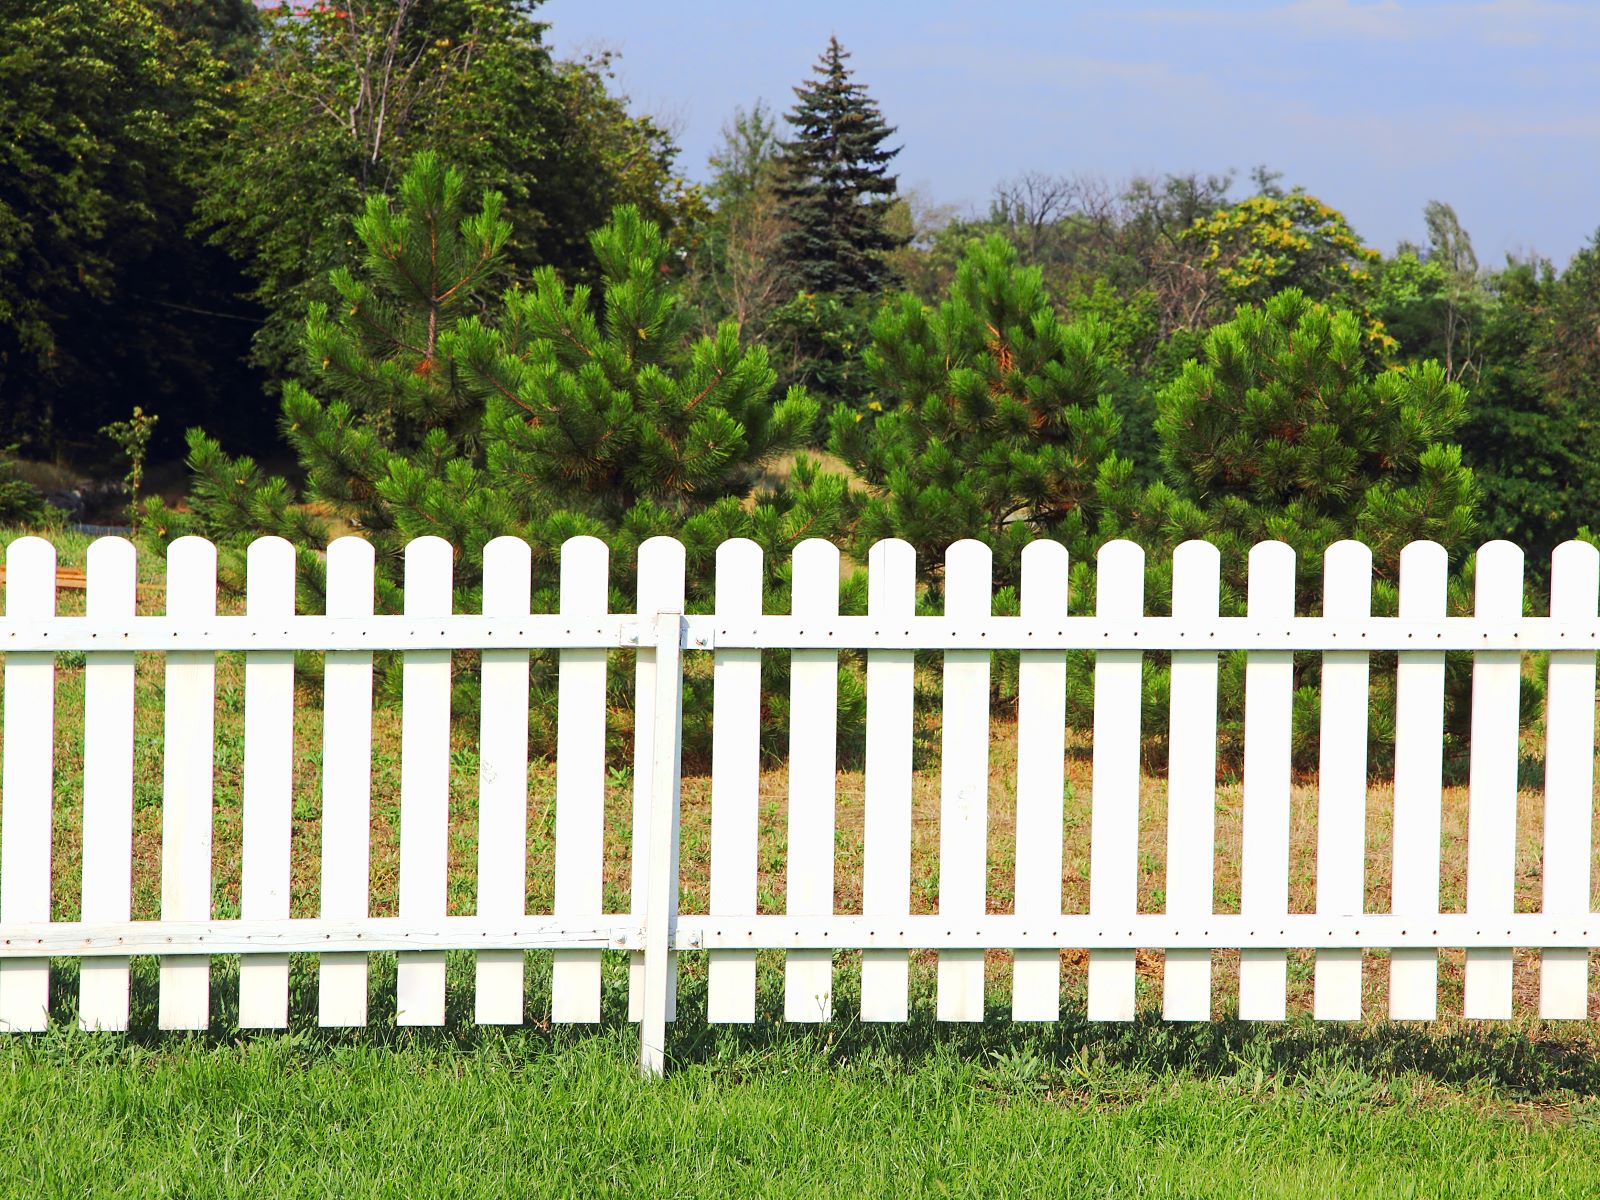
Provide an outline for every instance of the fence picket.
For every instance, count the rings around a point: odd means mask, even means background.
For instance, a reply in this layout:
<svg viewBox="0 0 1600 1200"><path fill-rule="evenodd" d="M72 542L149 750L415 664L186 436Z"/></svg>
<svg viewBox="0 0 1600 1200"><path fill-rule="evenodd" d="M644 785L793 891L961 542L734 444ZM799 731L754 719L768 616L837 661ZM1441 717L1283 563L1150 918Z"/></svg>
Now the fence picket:
<svg viewBox="0 0 1600 1200"><path fill-rule="evenodd" d="M939 912L941 916L982 917L986 902L990 657L986 650L952 650L944 655L941 731L941 774ZM945 615L980 622L992 615L992 553L987 545L971 539L955 542L945 554ZM984 952L980 950L940 951L937 972L937 1018L944 1021L981 1021L984 1014Z"/></svg>
<svg viewBox="0 0 1600 1200"><path fill-rule="evenodd" d="M1392 911L1424 919L1439 912L1444 690L1444 652L1407 651L1398 656L1395 725ZM1442 617L1446 611L1448 556L1443 547L1429 541L1406 545L1400 557L1399 616L1414 619ZM1389 1015L1392 1019L1433 1020L1437 1012L1437 952L1431 949L1395 948L1390 955Z"/></svg>
<svg viewBox="0 0 1600 1200"><path fill-rule="evenodd" d="M215 671L215 655L206 651L169 652L165 668L161 914L164 920L204 921L211 916ZM215 615L216 547L199 537L181 537L168 546L166 599L168 616L195 619ZM210 959L199 956L168 956L161 959L158 1023L163 1030L202 1029L208 1027Z"/></svg>
<svg viewBox="0 0 1600 1200"><path fill-rule="evenodd" d="M1366 652L1325 651L1322 666L1316 878L1316 913L1351 916L1364 912L1364 869L1366 817L1369 656ZM1371 555L1369 548L1350 540L1328 546L1324 559L1324 617L1361 618L1370 615ZM1314 970L1313 1016L1326 1020L1358 1020L1361 1013L1362 951L1358 949L1318 950Z"/></svg>
<svg viewBox="0 0 1600 1200"><path fill-rule="evenodd" d="M906 915L910 912L912 816L912 782L914 651L874 650L867 653L866 753L864 783L863 914L887 917ZM875 542L868 554L868 614L876 619L897 620L915 615L915 552L910 544L896 538ZM861 1018L866 1021L902 1021L907 1018L909 997L909 957L903 950L864 950L862 954Z"/></svg>
<svg viewBox="0 0 1600 1200"><path fill-rule="evenodd" d="M1592 811L1594 777L1596 658L1594 648L1550 653L1546 709L1544 850L1542 911L1548 915L1585 914L1591 911ZM1600 552L1587 543L1571 541L1556 547L1552 559L1550 616L1570 620L1595 620L1600 589ZM1584 1019L1588 1014L1588 953L1587 949L1546 949L1541 957L1540 1016L1546 1019Z"/></svg>
<svg viewBox="0 0 1600 1200"><path fill-rule="evenodd" d="M242 861L240 913L244 919L279 920L290 915L293 741L294 737L294 652L270 649L245 654L245 734L242 794ZM292 544L280 537L256 539L247 550L247 614L255 618L292 617L295 606L295 552ZM239 1024L241 1028L284 1028L288 1024L289 962L287 954L243 956L240 966Z"/></svg>
<svg viewBox="0 0 1600 1200"><path fill-rule="evenodd" d="M1100 917L1131 915L1137 911L1142 652L1116 650L1096 652L1091 803L1090 913ZM1095 609L1100 617L1143 615L1144 608L1144 553L1136 543L1117 539L1100 548ZM1134 950L1091 950L1089 955L1087 1011L1089 1020L1133 1020L1136 1006L1136 975Z"/></svg>
<svg viewBox="0 0 1600 1200"><path fill-rule="evenodd" d="M752 649L715 650L713 657L714 677L709 912L714 915L754 914L757 908L758 796L760 770L761 651ZM763 602L763 558L760 546L747 538L724 542L716 552L715 615L732 619L760 616ZM711 1022L751 1022L755 1021L756 951L732 950L709 954L707 1016Z"/></svg>
<svg viewBox="0 0 1600 1200"><path fill-rule="evenodd" d="M448 650L407 650L402 657L402 710L398 905L401 918L428 921L446 914L449 810L451 654ZM453 549L444 539L430 536L411 541L405 549L404 614L448 618L452 610ZM428 1026L444 1024L446 1004L446 963L442 952L408 952L400 955L397 971L397 1020L400 1025Z"/></svg>
<svg viewBox="0 0 1600 1200"><path fill-rule="evenodd" d="M1015 855L1015 912L1020 916L1054 918L1061 914L1063 865L1066 654L1060 651L1023 651L1020 656L1018 683ZM1042 539L1028 544L1021 554L1021 616L1042 622L1065 617L1068 607L1069 556L1063 544ZM1015 950L1013 959L1012 1020L1058 1020L1060 1008L1060 954L1058 950ZM910 762L906 763L907 802L909 807Z"/></svg>
<svg viewBox="0 0 1600 1200"><path fill-rule="evenodd" d="M127 921L131 914L135 660L131 651L87 654L84 671L84 792L82 890L82 917L85 922ZM86 613L91 619L112 621L130 618L136 610L136 550L126 538L104 537L91 544L87 553ZM128 958L83 959L80 969L79 1024L84 1030L125 1031L129 1017L129 962Z"/></svg>
<svg viewBox="0 0 1600 1200"><path fill-rule="evenodd" d="M607 654L603 649L562 650L559 663L556 786L554 912L562 917L598 917L603 911ZM609 606L609 549L601 539L586 536L567 540L561 549L560 580L562 614L576 618L603 615ZM557 951L552 966L552 1019L562 1022L596 1022L600 1019L602 962L599 950ZM525 804L524 790L519 787L519 801Z"/></svg>
<svg viewBox="0 0 1600 1200"><path fill-rule="evenodd" d="M634 714L633 799L631 867L631 910L634 917L642 920L646 909L652 780L655 774L654 740L656 723L656 650L642 641L636 656ZM683 612L685 591L685 553L682 544L669 537L652 537L640 545L637 563L637 612L641 636L652 637L657 614ZM631 1021L644 1019L645 960L642 951L630 956L629 1004ZM674 964L667 975L667 1020L674 1019L676 997L676 970ZM678 849L675 832L671 858L677 862ZM677 891L672 892L675 907Z"/></svg>
<svg viewBox="0 0 1600 1200"><path fill-rule="evenodd" d="M837 652L824 650L797 650L792 653L788 782L787 912L792 915L827 915L833 912L837 718ZM839 552L830 542L810 538L797 546L793 554L792 611L795 616L826 622L838 614ZM827 950L790 950L785 963L785 1017L792 1022L827 1021L832 1011L832 953Z"/></svg>
<svg viewBox="0 0 1600 1200"><path fill-rule="evenodd" d="M1218 659L1215 651L1173 651L1171 664L1166 905L1168 913L1209 914L1214 912L1216 737ZM1186 541L1174 552L1172 615L1201 622L1218 617L1221 556L1215 547L1203 541ZM1208 950L1170 949L1165 954L1163 1000L1164 1018L1176 1021L1201 1021L1210 1019L1212 953Z"/></svg>
<svg viewBox="0 0 1600 1200"><path fill-rule="evenodd" d="M321 915L328 919L359 920L369 916L369 890L373 658L370 652L334 651L325 654L322 771ZM326 612L329 616L359 618L373 613L375 556L370 543L348 535L329 543L326 562ZM367 1022L368 966L366 954L344 953L319 956L319 1024L323 1026L363 1026Z"/></svg>
<svg viewBox="0 0 1600 1200"><path fill-rule="evenodd" d="M9 653L4 666L3 782L4 803L0 807L0 921L36 922L50 919L55 670L53 653ZM9 618L40 619L55 615L56 555L54 545L39 537L20 537L7 546L6 614ZM48 1025L49 959L0 961L0 1030L37 1032Z"/></svg>
<svg viewBox="0 0 1600 1200"><path fill-rule="evenodd" d="M1514 912L1516 818L1520 712L1521 656L1517 651L1482 651L1474 653L1469 784L1467 911L1477 917L1496 917ZM1522 616L1522 550L1508 542L1491 540L1478 550L1475 583L1475 616L1514 619ZM1512 1014L1512 950L1506 949L1467 949L1463 995L1463 1015L1470 1019L1508 1019Z"/></svg>
<svg viewBox="0 0 1600 1200"><path fill-rule="evenodd" d="M1243 916L1268 920L1288 913L1294 668L1292 651L1252 651L1247 655L1243 777L1240 911ZM1252 547L1248 561L1247 612L1253 620L1292 621L1295 610L1295 553L1289 545L1271 540ZM1287 1012L1287 954L1278 949L1242 948L1240 955L1239 1016L1246 1020L1283 1020Z"/></svg>
<svg viewBox="0 0 1600 1200"><path fill-rule="evenodd" d="M517 919L526 914L527 781L528 777L529 659L526 649L484 649L481 653L477 910L478 916ZM483 551L482 608L484 615L518 617L530 614L531 552L525 540L503 535L486 544ZM523 1022L524 956L520 951L481 951L475 958L474 1020L479 1024L517 1025Z"/></svg>

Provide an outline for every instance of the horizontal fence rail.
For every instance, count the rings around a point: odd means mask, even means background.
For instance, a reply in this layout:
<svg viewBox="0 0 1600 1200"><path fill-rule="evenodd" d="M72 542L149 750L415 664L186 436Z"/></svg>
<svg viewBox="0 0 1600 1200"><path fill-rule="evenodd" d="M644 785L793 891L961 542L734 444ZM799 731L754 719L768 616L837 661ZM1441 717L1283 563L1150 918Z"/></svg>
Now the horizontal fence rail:
<svg viewBox="0 0 1600 1200"><path fill-rule="evenodd" d="M790 614L764 615L762 551L746 540L719 547L711 614L685 614L684 547L663 537L640 546L634 613L608 613L609 552L592 537L562 547L558 613L531 614L532 552L512 537L484 547L481 613L453 613L454 550L439 538L420 538L406 549L403 614L375 615L372 547L342 537L326 553L326 613L296 614L294 548L271 537L249 547L244 613L217 615L216 548L190 537L169 547L162 616L139 613L134 546L108 537L90 546L82 615L59 615L56 552L44 539L18 538L6 550L0 789L0 1030L46 1027L51 957L82 958L78 1020L86 1030L128 1027L131 956L159 957L161 1028L206 1027L213 956L241 955L239 1025L287 1025L290 954L317 954L320 1024L366 1024L370 952L398 953L397 1004L401 1024L444 1023L444 950L476 951L475 1020L523 1021L525 951L553 950L552 1019L599 1021L602 951L626 952L644 1071L663 1071L680 952L707 953L709 1020L754 1021L758 950L784 953L784 1015L793 1022L830 1019L838 952L859 952L862 1020L907 1020L911 955L934 952L939 1020L983 1020L989 951L1010 952L1013 1019L1059 1019L1062 949L1087 950L1087 1016L1120 1021L1135 1015L1140 951L1162 952L1162 1011L1169 1020L1210 1019L1216 950L1238 950L1238 1015L1253 1020L1286 1016L1290 951L1315 952L1312 1013L1323 1020L1361 1018L1364 951L1387 951L1391 1018L1437 1017L1440 950L1465 950L1463 1016L1496 1019L1512 1015L1514 948L1539 952L1538 1012L1549 1019L1588 1015L1589 953L1600 941L1590 893L1600 553L1579 542L1555 550L1548 616L1524 616L1522 552L1500 541L1478 551L1473 616L1448 616L1446 552L1418 542L1400 556L1398 616L1372 616L1372 555L1351 541L1327 548L1321 616L1296 615L1294 552L1277 542L1251 550L1245 616L1219 616L1219 553L1204 542L1181 545L1172 560L1170 615L1145 616L1145 554L1130 542L1107 543L1096 562L1094 614L1069 610L1068 553L1056 543L1032 543L1021 556L1020 616L994 616L990 550L975 541L952 545L944 562L944 616L918 616L915 553L902 541L875 545L867 561L867 615L841 616L839 551L819 540L795 548ZM322 653L320 916L290 917L296 652ZM163 661L160 919L131 920L136 654ZM679 911L684 665L703 653L712 679L709 912ZM81 655L84 695L81 919L53 921L52 832L57 817L56 690L62 655ZM454 651L477 651L477 915L447 916ZM238 918L214 914L217 654L243 654L242 867ZM757 914L764 654L787 655L789 670L785 912ZM371 916L371 845L373 778L375 654L396 655L400 687L398 916ZM553 912L527 913L530 651L550 651L556 664ZM839 914L835 886L840 652L865 660L865 738L860 913ZM1440 912L1446 652L1471 653L1466 912ZM618 650L634 659L630 912L604 912L608 682ZM919 652L941 664L936 914L912 912L914 700ZM1292 746L1297 654L1320 656L1314 911L1290 912ZM1168 664L1165 913L1139 911L1140 797L1147 654ZM1516 882L1521 686L1531 655L1547 656L1540 911L1519 911ZM1224 652L1244 652L1239 911L1217 913L1219 668ZM989 875L992 689L997 652L1015 652L1015 876L1002 912ZM1367 913L1369 707L1375 670L1395 683L1391 910ZM1068 662L1092 671L1091 802L1086 846L1064 824ZM1063 872L1087 862L1088 912L1063 912Z"/></svg>

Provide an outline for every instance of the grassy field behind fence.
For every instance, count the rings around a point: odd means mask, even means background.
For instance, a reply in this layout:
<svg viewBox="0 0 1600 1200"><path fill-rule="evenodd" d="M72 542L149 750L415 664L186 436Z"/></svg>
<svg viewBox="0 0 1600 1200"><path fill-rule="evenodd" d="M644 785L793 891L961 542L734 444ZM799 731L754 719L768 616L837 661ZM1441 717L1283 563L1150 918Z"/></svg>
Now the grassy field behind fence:
<svg viewBox="0 0 1600 1200"><path fill-rule="evenodd" d="M77 968L59 962L51 994L62 1029L0 1043L0 1195L796 1194L1369 1195L1577 1195L1593 1189L1600 1131L1600 1059L1590 1026L1536 1021L1537 956L1517 956L1517 1020L1498 1027L1460 1021L1460 953L1442 954L1441 1021L1424 1027L1385 1024L1385 955L1367 956L1367 1022L1351 1027L1309 1022L1311 954L1291 955L1289 1023L1250 1027L1232 1021L1236 954L1217 953L1212 1025L1174 1026L1158 1021L1160 953L1140 954L1141 1020L1125 1027L1083 1022L1084 955L1062 955L1063 1022L1030 1028L1006 1021L1007 955L990 954L990 1022L946 1027L932 1021L932 955L914 956L912 1022L873 1028L854 1022L855 956L838 955L836 1022L816 1029L781 1024L781 956L763 953L757 1026L724 1030L704 1024L704 956L682 955L681 1019L671 1032L672 1077L649 1088L636 1082L621 955L606 955L605 1022L597 1031L550 1027L548 954L530 954L526 1029L504 1033L471 1026L471 956L450 955L450 1024L440 1032L393 1028L393 956L374 956L372 1027L357 1031L317 1031L314 961L297 957L291 974L291 1034L238 1036L235 959L214 970L212 1031L202 1038L155 1033L155 960L136 960L132 1035L109 1038L71 1032ZM53 916L76 918L81 895L83 670L67 656L58 671ZM238 915L243 676L240 655L218 656L214 910L219 917ZM134 917L159 915L162 661L152 654L138 662ZM320 852L320 696L314 671L300 681L295 755L292 912L317 914ZM380 697L374 739L371 893L374 915L395 914L398 854L399 716L393 698ZM449 911L474 911L476 860L476 723L464 720L453 734ZM1015 731L997 722L991 760L989 865L991 910L1009 911L1014 849ZM552 900L554 766L535 761L529 773L528 908L546 913ZM914 792L913 912L934 912L938 888L938 762L918 771ZM1068 758L1063 911L1086 910L1090 784L1087 758ZM780 764L761 778L760 911L783 910L786 776ZM683 791L683 910L705 911L709 864L709 778L688 777ZM860 771L839 774L836 888L840 912L860 911L863 797ZM607 785L607 909L627 909L632 779L620 758ZM1163 911L1165 782L1147 776L1141 793L1140 908ZM1295 788L1290 907L1309 912L1315 892L1316 788ZM1240 787L1218 786L1216 910L1238 911ZM1376 782L1368 794L1368 908L1389 907L1391 790ZM1450 786L1444 795L1443 908L1460 912L1465 899L1466 789ZM1537 910L1542 837L1540 795L1519 796L1518 909ZM81 565L85 539L61 537L64 564ZM152 585L140 607L160 612L161 592ZM145 580L159 586L160 563L143 563ZM81 593L63 593L62 612L81 604Z"/></svg>

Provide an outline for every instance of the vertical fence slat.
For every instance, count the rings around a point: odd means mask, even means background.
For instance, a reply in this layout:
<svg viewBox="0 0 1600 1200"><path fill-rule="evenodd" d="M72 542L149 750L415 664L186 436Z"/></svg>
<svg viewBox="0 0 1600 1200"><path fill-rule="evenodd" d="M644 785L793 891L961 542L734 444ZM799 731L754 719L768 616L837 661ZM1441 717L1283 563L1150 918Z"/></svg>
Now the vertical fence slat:
<svg viewBox="0 0 1600 1200"><path fill-rule="evenodd" d="M1015 911L1018 916L1052 918L1061 914L1063 858L1066 654L1058 651L1023 651L1020 655L1018 683L1016 816L1015 837ZM1026 545L1021 556L1021 616L1042 622L1064 618L1068 608L1069 557L1064 545L1043 539ZM1012 1020L1058 1020L1060 1013L1060 954L1058 950L1016 950L1013 959Z"/></svg>
<svg viewBox="0 0 1600 1200"><path fill-rule="evenodd" d="M401 803L398 896L399 916L423 922L445 916L447 905L451 658L449 650L406 650L402 657ZM442 538L429 536L410 541L405 550L404 610L407 617L448 616L452 613L452 546ZM402 1025L443 1025L446 1007L446 964L443 952L401 952L397 972L397 1022Z"/></svg>
<svg viewBox="0 0 1600 1200"><path fill-rule="evenodd" d="M958 650L945 653L942 699L939 915L982 918L986 902L990 657L986 650ZM980 624L992 616L992 554L988 546L975 540L961 540L947 550L944 579L946 616ZM980 950L944 951L938 956L936 1017L946 1021L982 1021L984 1013L984 953Z"/></svg>
<svg viewBox="0 0 1600 1200"><path fill-rule="evenodd" d="M1091 806L1090 913L1101 918L1137 913L1138 831L1142 654L1137 651L1115 650L1096 653ZM1133 542L1118 540L1103 545L1098 556L1096 611L1100 617L1126 619L1144 614L1144 551ZM1087 1013L1090 1020L1133 1020L1136 1006L1136 964L1133 950L1093 950L1089 951Z"/></svg>
<svg viewBox="0 0 1600 1200"><path fill-rule="evenodd" d="M320 913L326 919L359 920L369 916L369 887L373 656L370 652L336 651L325 655L322 757L322 789ZM370 543L350 536L335 539L328 547L326 565L326 612L328 616L358 618L373 614L374 553ZM365 953L320 955L319 972L319 1024L326 1026L363 1026L367 1022L368 966Z"/></svg>
<svg viewBox="0 0 1600 1200"><path fill-rule="evenodd" d="M1392 912L1423 919L1439 911L1444 681L1444 652L1407 651L1398 656L1395 724L1394 801L1392 864ZM1405 546L1400 558L1399 615L1407 619L1439 618L1446 614L1448 556L1443 547L1428 541ZM1389 1014L1392 1019L1433 1020L1437 1011L1437 952L1431 949L1395 948L1390 957Z"/></svg>
<svg viewBox="0 0 1600 1200"><path fill-rule="evenodd" d="M1242 839L1240 909L1244 916L1268 920L1288 913L1292 755L1293 657L1292 651L1257 651L1247 654L1242 807ZM1295 553L1287 544L1273 541L1254 545L1249 554L1247 613L1252 620L1291 621L1295 613ZM1240 953L1239 1015L1244 1020L1283 1020L1287 1013L1287 956L1284 950L1247 948Z"/></svg>
<svg viewBox="0 0 1600 1200"><path fill-rule="evenodd" d="M1216 734L1218 661L1216 651L1173 651L1171 664L1166 911L1190 917L1214 913ZM1188 541L1179 546L1174 553L1172 616L1201 622L1219 616L1220 555L1215 547L1203 541ZM1202 1021L1210 1018L1212 961L1210 950L1167 950L1164 965L1163 1012L1167 1020Z"/></svg>
<svg viewBox="0 0 1600 1200"><path fill-rule="evenodd" d="M1545 798L1542 912L1548 915L1576 915L1590 912L1595 731L1596 656L1593 648L1550 653L1546 709ZM1594 621L1600 592L1600 552L1586 543L1571 541L1556 547L1552 559L1550 616L1573 621ZM1584 1019L1588 1009L1588 953L1587 949L1546 949L1541 956L1540 1017L1547 1019Z"/></svg>
<svg viewBox="0 0 1600 1200"><path fill-rule="evenodd" d="M529 655L525 649L484 649L481 653L477 912L481 918L520 919L526 913L526 873L529 683ZM483 551L482 609L485 616L524 617L530 612L531 551L522 538L500 536L486 544ZM523 1019L524 957L520 951L482 951L475 959L474 1020L480 1024L520 1025Z"/></svg>
<svg viewBox="0 0 1600 1200"><path fill-rule="evenodd" d="M646 905L651 795L655 770L654 743L656 731L656 651L652 642L655 616L661 612L680 613L684 610L685 582L684 575L685 553L682 544L668 537L653 537L642 543L638 551L636 609L642 641L636 657L635 683L631 881L632 916L642 921ZM629 1004L631 1020L642 1020L644 1013L645 955L637 951L630 956ZM675 1017L676 973L674 964L667 977L667 1020Z"/></svg>
<svg viewBox="0 0 1600 1200"><path fill-rule="evenodd" d="M910 914L914 655L912 651L874 650L867 653L867 700L864 784L863 914L890 917ZM909 543L890 538L873 544L868 557L868 614L880 620L897 620L915 615L915 551ZM866 950L862 951L861 1018L866 1021L904 1021L909 1013L909 957L904 951Z"/></svg>
<svg viewBox="0 0 1600 1200"><path fill-rule="evenodd" d="M38 922L50 920L55 668L52 653L13 653L6 656L4 672L3 804L0 808L0 922ZM42 619L55 616L55 549L46 539L22 536L7 546L6 615L13 618ZM48 1024L49 959L10 959L0 963L0 1031L38 1031Z"/></svg>
<svg viewBox="0 0 1600 1200"><path fill-rule="evenodd" d="M1354 915L1363 912L1369 687L1369 656L1366 652L1325 651L1322 662L1316 893L1316 912L1329 915ZM1324 617L1362 619L1370 615L1371 555L1367 547L1349 540L1330 545L1324 557ZM1313 1007L1317 1019L1358 1020L1361 1012L1362 951L1358 949L1318 950L1315 964Z"/></svg>
<svg viewBox="0 0 1600 1200"><path fill-rule="evenodd" d="M1516 819L1520 713L1521 655L1514 651L1482 651L1474 653L1469 784L1467 911L1474 916L1495 917L1514 912ZM1507 541L1491 541L1478 549L1475 580L1475 615L1481 618L1519 618L1522 614L1523 552ZM1508 948L1467 949L1463 994L1463 1015L1470 1019L1508 1019L1512 1014L1512 950Z"/></svg>
<svg viewBox="0 0 1600 1200"><path fill-rule="evenodd" d="M134 654L121 651L87 654L84 670L84 785L82 917L85 922L128 921L131 911L132 819L135 671ZM88 549L86 612L92 619L120 621L134 615L136 598L136 550L127 539L109 537L96 540ZM79 1025L84 1030L125 1031L129 1016L129 961L124 958L83 958L80 967Z"/></svg>
<svg viewBox="0 0 1600 1200"><path fill-rule="evenodd" d="M287 919L290 913L293 742L294 736L294 654L292 650L252 651L245 655L245 735L242 796L241 917L254 920ZM252 542L247 553L247 614L254 618L293 617L295 606L295 550L283 538L267 537ZM241 957L239 1015L240 1028L285 1028L288 1023L289 960L287 955L247 955Z"/></svg>
<svg viewBox="0 0 1600 1200"><path fill-rule="evenodd" d="M673 1015L670 1011L675 975L675 953L667 948L676 926L679 886L683 681L681 640L684 628L682 614L663 612L656 614L649 634L656 649L651 799L646 840L645 896L642 910L644 939L640 1044L640 1065L643 1076L660 1076L665 1070L666 1025Z"/></svg>
<svg viewBox="0 0 1600 1200"><path fill-rule="evenodd" d="M792 653L788 785L787 911L793 915L828 915L833 913L837 719L837 652L798 649ZM793 556L792 609L793 615L826 623L838 614L839 551L821 539L808 539L797 546ZM832 1015L832 953L827 950L790 950L785 963L785 1018L797 1022L824 1021Z"/></svg>
<svg viewBox="0 0 1600 1200"><path fill-rule="evenodd" d="M734 649L713 652L714 675L709 913L716 915L755 914L757 903L758 829L758 794L760 769L761 651ZM763 555L758 544L748 539L733 539L717 549L715 606L716 616L731 619L761 616L763 599ZM754 950L716 951L708 956L707 1019L713 1022L751 1022L755 1021L756 955Z"/></svg>
<svg viewBox="0 0 1600 1200"><path fill-rule="evenodd" d="M599 917L603 910L607 654L603 649L562 650L559 661L556 784L554 910L560 916ZM578 537L563 543L560 567L561 613L576 619L602 616L608 609L609 549L598 537ZM552 962L552 1018L562 1022L596 1022L600 1019L602 958L599 951L557 951Z"/></svg>
<svg viewBox="0 0 1600 1200"><path fill-rule="evenodd" d="M185 650L167 654L165 677L161 918L168 920L206 920L211 916L215 654ZM197 537L182 537L168 547L166 598L169 617L203 618L215 615L216 551L211 544ZM168 956L161 960L158 1022L161 1029L204 1029L209 1022L209 958L201 956Z"/></svg>

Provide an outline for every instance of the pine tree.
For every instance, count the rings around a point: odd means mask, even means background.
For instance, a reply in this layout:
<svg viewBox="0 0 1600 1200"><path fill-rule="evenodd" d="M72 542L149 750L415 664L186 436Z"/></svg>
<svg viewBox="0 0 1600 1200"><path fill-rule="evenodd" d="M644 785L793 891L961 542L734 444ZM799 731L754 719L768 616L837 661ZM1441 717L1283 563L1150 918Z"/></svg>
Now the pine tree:
<svg viewBox="0 0 1600 1200"><path fill-rule="evenodd" d="M895 129L886 124L877 105L844 64L849 56L835 37L815 67L816 78L794 89L798 102L786 116L795 136L784 145L778 190L781 214L787 225L781 241L781 255L796 291L846 296L877 293L894 281L885 253L904 243L886 227L885 219L896 192L896 177L888 173L888 165L900 150L883 145Z"/></svg>
<svg viewBox="0 0 1600 1200"><path fill-rule="evenodd" d="M901 537L916 547L922 578L935 581L946 546L961 537L977 537L995 548L998 582L1013 583L1022 545L1038 536L1062 540L1076 556L1092 556L1099 495L1120 487L1129 465L1113 453L1121 422L1107 392L1108 359L1100 326L1091 321L1062 323L1043 286L1039 269L1021 267L1015 247L1000 234L970 245L942 305L932 310L909 294L882 308L874 321L865 363L889 411L878 417L837 409L831 419L831 447L875 487L862 502L855 533L859 551L879 538Z"/></svg>

